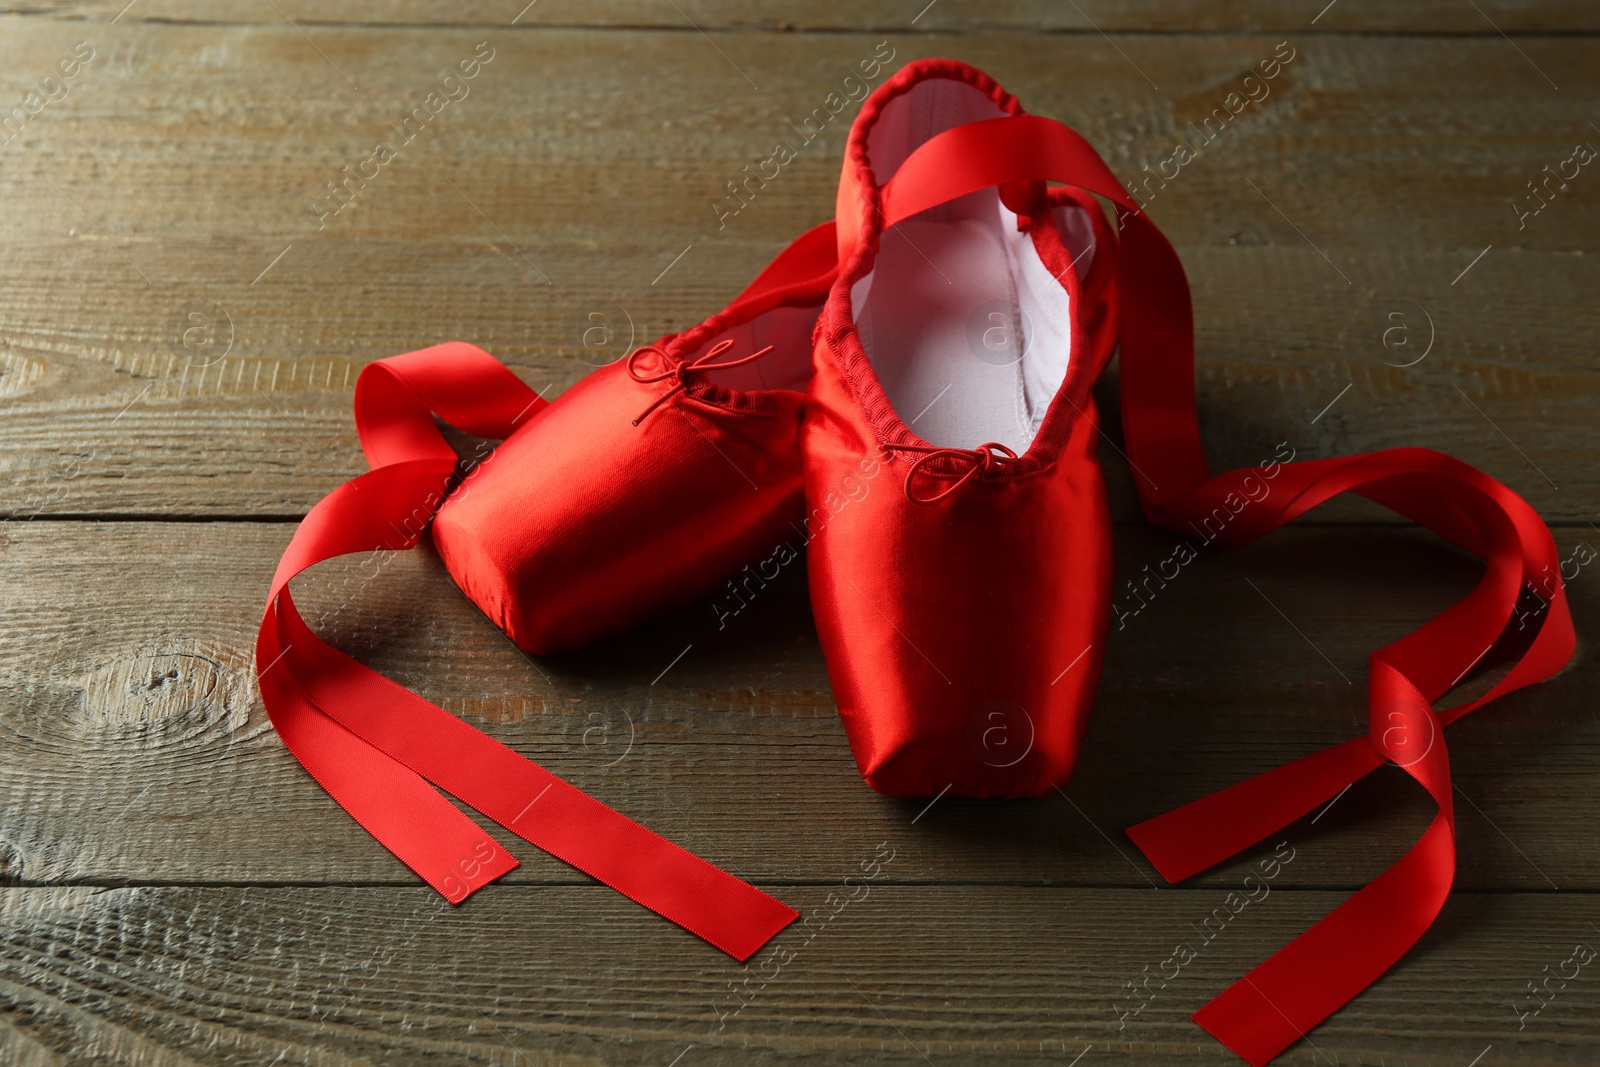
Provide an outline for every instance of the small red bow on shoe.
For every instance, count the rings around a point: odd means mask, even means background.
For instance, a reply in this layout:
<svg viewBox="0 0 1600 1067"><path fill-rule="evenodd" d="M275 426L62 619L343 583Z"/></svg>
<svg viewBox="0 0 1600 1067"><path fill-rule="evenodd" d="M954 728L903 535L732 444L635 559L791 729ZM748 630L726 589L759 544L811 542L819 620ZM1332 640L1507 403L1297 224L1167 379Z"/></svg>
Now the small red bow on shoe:
<svg viewBox="0 0 1600 1067"><path fill-rule="evenodd" d="M964 449L904 444L889 444L884 446L887 450L918 453L922 456L913 463L907 473L904 488L907 499L913 504L927 506L940 502L973 478L985 476L1002 465L1017 460L1019 456L1012 449L996 442L987 442L972 449ZM917 476L926 472L927 466L940 459L946 459L966 466L965 471L950 484L931 496L917 496L913 487Z"/></svg>
<svg viewBox="0 0 1600 1067"><path fill-rule="evenodd" d="M650 404L640 416L632 421L636 427L657 408L677 393L686 389L688 384L687 375L692 372L737 367L754 361L772 352L775 346L769 345L751 354L729 362L712 364L712 360L735 345L733 339L726 339L714 345L703 354L693 360L671 363L671 359L664 350L655 345L643 345L628 356L626 366L629 376L641 384L650 384L676 377L676 384ZM639 356L646 351L655 353L669 368L653 375L642 373L637 362Z"/></svg>

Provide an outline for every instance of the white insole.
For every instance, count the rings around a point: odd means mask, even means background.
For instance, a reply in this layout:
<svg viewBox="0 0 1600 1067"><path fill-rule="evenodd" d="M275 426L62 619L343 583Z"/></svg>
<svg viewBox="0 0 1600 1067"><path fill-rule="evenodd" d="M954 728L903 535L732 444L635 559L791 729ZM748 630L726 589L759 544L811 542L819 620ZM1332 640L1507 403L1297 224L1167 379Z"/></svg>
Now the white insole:
<svg viewBox="0 0 1600 1067"><path fill-rule="evenodd" d="M873 271L856 283L851 294L860 339L895 411L921 438L941 447L971 448L993 440L1021 453L1028 447L1065 374L1071 345L1068 297L1065 288L1040 261L1030 236L1017 230L1016 217L990 192L900 223L882 235Z"/></svg>

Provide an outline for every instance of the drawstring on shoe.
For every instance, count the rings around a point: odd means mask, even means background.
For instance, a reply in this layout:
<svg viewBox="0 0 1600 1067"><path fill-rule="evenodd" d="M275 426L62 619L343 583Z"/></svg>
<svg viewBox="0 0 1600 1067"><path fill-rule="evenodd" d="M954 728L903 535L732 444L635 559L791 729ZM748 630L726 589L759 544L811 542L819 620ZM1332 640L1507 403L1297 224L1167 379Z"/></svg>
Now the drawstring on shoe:
<svg viewBox="0 0 1600 1067"><path fill-rule="evenodd" d="M714 345L702 355L690 361L681 361L656 374L648 375L641 371L637 361L639 356L646 351L654 352L664 363L671 363L670 358L664 350L655 345L643 345L627 357L626 368L631 378L642 384L651 384L675 378L676 384L650 404L632 423L636 427L655 410L673 396L687 388L687 375L692 372L731 368L751 363L775 350L772 344L751 354L729 362L712 364L712 360L733 347L735 343L732 339L726 339Z"/></svg>
<svg viewBox="0 0 1600 1067"><path fill-rule="evenodd" d="M964 449L905 444L884 444L887 450L922 454L908 470L904 485L906 499L914 505L927 506L937 504L973 478L984 476L1003 465L1018 460L1018 455L1012 449L996 442L987 442L972 449ZM916 494L914 484L918 475L924 473L928 465L941 458L966 465L966 469L956 480L933 495L924 497Z"/></svg>

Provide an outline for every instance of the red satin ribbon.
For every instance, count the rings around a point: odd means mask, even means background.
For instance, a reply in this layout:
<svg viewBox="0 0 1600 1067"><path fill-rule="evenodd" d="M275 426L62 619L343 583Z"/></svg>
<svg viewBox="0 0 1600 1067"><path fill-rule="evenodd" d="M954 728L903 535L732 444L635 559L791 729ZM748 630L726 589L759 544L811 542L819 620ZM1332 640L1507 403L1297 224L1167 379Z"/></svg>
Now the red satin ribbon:
<svg viewBox="0 0 1600 1067"><path fill-rule="evenodd" d="M337 489L317 505L299 526L274 576L256 649L262 698L277 731L302 764L359 823L454 904L518 863L428 783L441 788L523 838L744 961L798 915L786 905L647 830L476 729L320 641L298 615L287 587L292 576L322 560L351 552L412 548L453 483L458 458L434 423L434 414L481 437L503 439L546 404L494 358L468 344L451 343L380 361L364 369L356 387L356 420L363 448L374 469Z"/></svg>
<svg viewBox="0 0 1600 1067"><path fill-rule="evenodd" d="M1122 208L1120 383L1126 445L1144 510L1152 521L1187 534L1220 512L1223 543L1241 546L1340 493L1353 491L1425 526L1486 561L1485 575L1471 594L1405 637L1370 654L1368 734L1286 765L1129 829L1130 836L1163 875L1173 882L1219 863L1309 812L1385 762L1393 760L1424 787L1440 807L1436 818L1404 858L1196 1013L1194 1020L1246 1060L1261 1067L1392 967L1432 923L1448 894L1455 870L1454 813L1444 726L1507 692L1547 678L1569 660L1575 641L1554 541L1532 507L1505 486L1467 464L1430 450L1411 448L1287 464L1277 469L1251 467L1211 477L1202 453L1195 403L1192 314L1187 279L1175 252L1084 139L1060 123L1025 115L960 126L931 139L911 154L880 194L885 226L979 188L1002 185L1014 199L1032 183L1062 181L1102 195ZM1482 697L1437 712L1431 707L1479 661L1503 632L1525 587L1556 582L1534 640L1508 673ZM839 247L853 249L856 234L842 213Z"/></svg>

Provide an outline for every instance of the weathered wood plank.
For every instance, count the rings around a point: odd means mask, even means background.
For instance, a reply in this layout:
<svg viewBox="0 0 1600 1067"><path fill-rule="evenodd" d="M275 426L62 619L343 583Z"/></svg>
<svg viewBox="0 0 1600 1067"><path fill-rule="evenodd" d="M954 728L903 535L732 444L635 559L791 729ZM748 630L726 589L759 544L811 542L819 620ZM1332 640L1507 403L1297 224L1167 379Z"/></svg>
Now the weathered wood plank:
<svg viewBox="0 0 1600 1067"><path fill-rule="evenodd" d="M328 24L420 24L440 26L520 26L651 27L682 30L858 31L865 27L936 32L959 32L1009 28L1088 33L1126 31L1399 31L1491 35L1499 31L1541 34L1600 29L1593 7L1573 0L1501 0L1479 4L1480 11L1444 0L1425 0L1401 5L1372 0L1343 0L1335 5L1249 0L1218 7L1183 3L1179 0L1091 0L1075 7L1033 0L994 0L982 4L905 2L893 0L740 3L735 0L680 0L671 7L642 0L596 0L579 5L500 0L492 4L457 5L438 0L339 0L314 4L280 4L282 15L250 5L220 5L211 0L141 0L122 21L272 22L287 17L307 28L325 32ZM111 19L124 11L126 0L36 0L20 3L0 3L0 13L48 14L71 19Z"/></svg>
<svg viewBox="0 0 1600 1067"><path fill-rule="evenodd" d="M745 969L603 888L501 887L453 911L421 890L337 887L314 889L0 889L0 1048L11 1063L174 1064L436 1062L454 1064L684 1064L1068 1062L1092 1048L1092 1063L1229 1063L1231 1056L1186 1018L1190 1012L1340 900L1341 893L1272 891L1203 932L1215 908L1228 915L1224 891L1072 890L1057 888L917 888L837 881L878 844L837 838L833 883L785 892L804 911L821 910L810 931L792 926ZM1423 942L1396 969L1277 1062L1491 1067L1592 1063L1600 1052L1600 998L1590 963L1533 1014L1527 983L1573 967L1575 945L1594 951L1593 898L1586 896L1457 893ZM1180 944L1195 954L1169 981L1150 980L1143 1009L1127 985L1171 970ZM884 848L900 850L917 829L901 828Z"/></svg>
<svg viewBox="0 0 1600 1067"><path fill-rule="evenodd" d="M254 690L251 650L263 592L290 530L286 524L33 523L0 526L0 852L0 871L27 884L154 882L415 882L306 777L269 728ZM910 823L926 805L878 797L859 782L832 703L797 566L719 628L709 603L579 658L523 658L453 590L435 557L414 552L390 562L356 558L320 566L296 585L303 612L331 641L661 832L754 879L800 883L828 876L840 838L878 840ZM1099 705L1070 794L1008 804L942 800L921 819L894 872L899 881L1146 886L1154 876L1120 835L1120 828L1310 751L1364 732L1365 656L1470 589L1479 568L1416 530L1288 530L1243 553L1208 547L1165 588L1118 596L1125 623L1111 633ZM1534 889L1600 887L1600 861L1590 830L1600 815L1600 721L1591 698L1597 666L1583 655L1563 676L1469 717L1449 733L1461 803L1461 886ZM1286 878L1297 885L1360 885L1409 846L1434 812L1407 779L1385 772L1355 788L1314 825L1292 831L1305 857ZM1173 552L1173 536L1145 528L1117 530L1122 578L1140 578ZM584 882L570 869L516 841L524 866L508 880ZM1580 630L1600 616L1600 587L1588 568L1570 585ZM1238 880L1244 860L1205 877L1211 885Z"/></svg>
<svg viewBox="0 0 1600 1067"><path fill-rule="evenodd" d="M65 100L50 104L0 154L6 256L0 266L0 510L8 514L297 515L360 465L347 407L354 376L368 360L453 337L483 344L553 396L621 345L693 323L731 296L787 238L831 210L843 116L720 230L717 207L745 165L763 159L881 38L723 35L718 46L762 75L755 93L695 35L661 32L490 34L496 56L471 89L321 229L309 205L430 89L437 69L471 54L479 31L379 29L328 31L319 47L362 87L357 92L288 26L75 25L16 18L0 46L6 68L43 73L85 33L98 49ZM1207 442L1217 463L1252 463L1286 438L1311 455L1408 443L1438 446L1501 475L1554 519L1589 520L1600 505L1583 422L1600 389L1591 358L1599 203L1578 180L1520 232L1508 201L1589 132L1582 105L1600 86L1583 41L1534 40L1523 49L1565 83L1555 94L1500 40L1334 39L1303 41L1262 106L1252 107L1149 203L1184 254L1195 283ZM1139 63L1160 76L1158 93L1100 40L988 34L962 39L892 37L896 65L914 56L951 51L997 72L1036 110L1079 124L1127 175L1159 164L1274 46L1273 37L1138 38ZM597 315L615 329L609 349L584 350Z"/></svg>

